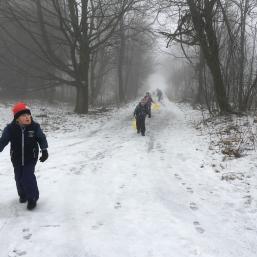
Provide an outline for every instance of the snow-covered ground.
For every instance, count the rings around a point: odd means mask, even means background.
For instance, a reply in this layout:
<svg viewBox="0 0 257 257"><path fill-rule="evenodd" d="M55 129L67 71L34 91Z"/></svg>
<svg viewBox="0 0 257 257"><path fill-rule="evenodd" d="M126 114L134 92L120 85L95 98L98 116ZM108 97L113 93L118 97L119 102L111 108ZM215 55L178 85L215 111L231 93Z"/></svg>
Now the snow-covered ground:
<svg viewBox="0 0 257 257"><path fill-rule="evenodd" d="M146 137L138 136L131 126L132 112L136 104L131 104L121 109L97 115L81 116L71 114L65 106L56 111L50 106L38 107L31 105L32 113L46 131L49 143L49 158L46 163L38 163L36 170L40 192L40 197L37 208L28 212L25 204L18 203L12 168L9 158L9 146L0 155L1 168L0 173L1 188L0 193L0 257L121 257L189 257L193 256L212 257L255 257L257 252L257 203L256 198L257 184L255 151L245 157L233 160L222 161L222 155L209 149L209 137L194 128L192 121L201 120L201 114L185 106L179 106L166 100L159 111L153 111L153 117L146 122ZM10 106L0 105L1 119L0 129L11 119ZM245 176L242 180L227 181L220 179L225 172L244 172Z"/></svg>

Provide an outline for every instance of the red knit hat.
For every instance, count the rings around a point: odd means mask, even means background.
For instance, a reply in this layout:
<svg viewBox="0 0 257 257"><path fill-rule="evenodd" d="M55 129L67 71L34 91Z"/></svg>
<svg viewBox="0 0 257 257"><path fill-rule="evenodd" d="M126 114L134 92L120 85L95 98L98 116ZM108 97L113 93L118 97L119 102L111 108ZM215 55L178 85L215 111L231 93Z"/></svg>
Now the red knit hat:
<svg viewBox="0 0 257 257"><path fill-rule="evenodd" d="M12 109L14 117L14 119L16 119L21 115L26 113L31 115L31 114L30 110L26 104L22 102L19 102L15 104Z"/></svg>

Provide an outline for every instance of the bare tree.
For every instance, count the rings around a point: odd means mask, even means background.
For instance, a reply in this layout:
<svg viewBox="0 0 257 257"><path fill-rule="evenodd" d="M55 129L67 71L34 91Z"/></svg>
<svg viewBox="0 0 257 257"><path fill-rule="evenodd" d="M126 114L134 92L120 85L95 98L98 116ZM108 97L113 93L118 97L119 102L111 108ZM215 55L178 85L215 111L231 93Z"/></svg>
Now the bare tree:
<svg viewBox="0 0 257 257"><path fill-rule="evenodd" d="M194 60L188 57L188 53L184 50L187 45L192 52L197 49L195 58L201 51L209 71L212 75L215 97L219 107L222 112L230 112L232 108L229 103L232 103L234 110L244 111L252 105L253 98L256 94L256 87L257 80L256 76L257 64L255 60L256 56L256 12L257 4L255 0L233 0L229 1L223 0L182 0L178 1L165 1L166 5L161 6L172 18L177 20L177 26L173 33L161 33L168 37L168 46L172 42L176 42L180 44L183 53L189 62L196 67L196 72L198 73L199 91L201 90L202 77L197 69L203 66L196 64Z"/></svg>
<svg viewBox="0 0 257 257"><path fill-rule="evenodd" d="M77 92L75 111L79 113L87 113L89 102L89 70L91 57L94 52L108 41L116 31L120 21L124 14L141 0L83 0L79 1L73 0L31 0L25 1L11 0L4 3L1 8L1 17L4 22L21 30L29 37L33 45L33 48L25 44L15 37L11 30L7 29L4 23L0 24L1 32L8 36L10 40L16 41L26 51L30 54L35 56L52 69L45 72L42 71L45 80L52 85L58 85L65 84L74 87Z"/></svg>
<svg viewBox="0 0 257 257"><path fill-rule="evenodd" d="M187 0L185 1L169 1L178 7L179 15L178 25L174 33L164 33L170 40L174 40L182 44L192 45L199 45L212 75L216 99L221 112L230 112L231 110L226 93L222 72L219 51L220 49L216 30L217 22L214 18L218 8L218 0L203 0L199 1L193 0Z"/></svg>

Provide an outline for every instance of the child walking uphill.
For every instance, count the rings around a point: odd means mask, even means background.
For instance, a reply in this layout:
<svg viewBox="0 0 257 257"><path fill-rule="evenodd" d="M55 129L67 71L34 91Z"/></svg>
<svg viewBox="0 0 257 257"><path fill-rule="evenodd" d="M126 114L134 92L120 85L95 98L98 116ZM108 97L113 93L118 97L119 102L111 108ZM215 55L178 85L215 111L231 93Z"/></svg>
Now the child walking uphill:
<svg viewBox="0 0 257 257"><path fill-rule="evenodd" d="M150 92L146 92L146 96L145 94L144 99L146 102L146 106L148 117L151 118L151 104L154 103L154 102L151 96Z"/></svg>
<svg viewBox="0 0 257 257"><path fill-rule="evenodd" d="M5 147L9 142L11 143L10 150L11 159L14 169L15 179L20 203L24 203L27 202L27 209L31 210L35 208L39 197L39 193L36 178L34 174L39 152L39 146L40 146L42 154L39 160L43 163L48 157L48 150L47 152L48 145L45 134L42 131L39 124L33 121L30 110L25 103L19 102L12 109L14 117L13 121L5 127L1 138L0 139L0 152L2 152Z"/></svg>
<svg viewBox="0 0 257 257"><path fill-rule="evenodd" d="M134 111L134 116L136 119L136 123L137 131L138 135L141 131L141 135L144 136L145 136L145 119L148 111L147 110L146 106L146 102L143 98L138 105L136 107Z"/></svg>

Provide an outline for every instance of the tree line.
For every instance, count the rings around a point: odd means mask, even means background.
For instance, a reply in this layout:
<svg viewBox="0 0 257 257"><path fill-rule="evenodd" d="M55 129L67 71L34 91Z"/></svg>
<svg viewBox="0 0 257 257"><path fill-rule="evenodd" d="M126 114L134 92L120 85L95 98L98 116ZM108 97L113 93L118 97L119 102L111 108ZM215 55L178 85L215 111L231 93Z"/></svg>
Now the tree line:
<svg viewBox="0 0 257 257"><path fill-rule="evenodd" d="M68 93L74 97L76 113L87 113L90 105L95 105L103 100L121 104L137 96L137 92L153 69L153 59L151 53L157 36L153 32L154 15L162 13L172 21L169 29L162 27L160 32L167 40L167 46L175 50L176 54L179 46L184 61L176 60L178 65L168 64L169 76L172 82L174 94L179 94L186 98L193 98L194 102L205 105L211 113L218 111L222 113L243 112L256 107L257 79L256 37L257 33L257 2L253 0L81 0L0 0L0 69L1 81L0 86L1 96L11 95L15 93L19 95L36 93L40 96L52 97L58 89L64 91L69 87ZM164 20L167 28L168 20Z"/></svg>
<svg viewBox="0 0 257 257"><path fill-rule="evenodd" d="M193 91L194 98L194 102L203 104L208 107L210 112L218 111L222 113L240 112L244 112L257 106L256 96L257 92L257 64L256 43L257 21L257 2L254 0L170 0L168 1L161 1L159 5L160 10L170 15L176 23L176 26L169 31L162 30L160 33L166 37L168 46L179 46L186 61L183 62L183 68L176 72L171 71L170 79L178 85L176 90L181 91L181 86L188 97ZM181 76L178 75L182 69ZM186 69L186 74L183 75Z"/></svg>
<svg viewBox="0 0 257 257"><path fill-rule="evenodd" d="M75 113L88 113L89 105L93 105L103 98L119 103L123 103L136 96L142 82L151 71L152 67L151 51L154 41L149 14L151 8L145 1L139 0L30 0L24 1L18 0L0 0L0 58L1 96L29 94L36 91L40 97L48 92L51 97L57 89L70 87L75 95Z"/></svg>

